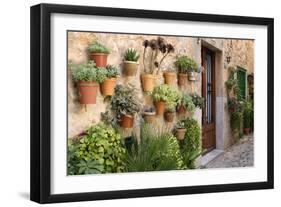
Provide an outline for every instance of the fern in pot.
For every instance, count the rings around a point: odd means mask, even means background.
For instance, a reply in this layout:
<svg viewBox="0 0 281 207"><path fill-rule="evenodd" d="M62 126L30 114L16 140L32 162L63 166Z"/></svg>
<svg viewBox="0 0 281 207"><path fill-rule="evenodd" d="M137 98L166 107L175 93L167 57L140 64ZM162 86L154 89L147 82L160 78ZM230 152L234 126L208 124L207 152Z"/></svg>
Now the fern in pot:
<svg viewBox="0 0 281 207"><path fill-rule="evenodd" d="M140 56L135 49L131 48L125 51L123 65L124 69L123 73L127 76L135 76L137 72L138 66L138 60Z"/></svg>
<svg viewBox="0 0 281 207"><path fill-rule="evenodd" d="M117 119L118 120L121 127L128 128L132 128L134 123L134 115L140 111L141 107L141 103L139 99L136 95L136 89L132 86L131 85L125 86L121 85L117 85L115 89L114 95L112 96L111 101L111 107L115 114Z"/></svg>

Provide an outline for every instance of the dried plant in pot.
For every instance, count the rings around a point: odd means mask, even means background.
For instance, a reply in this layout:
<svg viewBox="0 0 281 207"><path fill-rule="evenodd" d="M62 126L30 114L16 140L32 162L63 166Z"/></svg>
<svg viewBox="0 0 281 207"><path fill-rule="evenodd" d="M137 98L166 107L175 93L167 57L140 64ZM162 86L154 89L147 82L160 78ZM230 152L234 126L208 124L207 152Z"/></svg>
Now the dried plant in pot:
<svg viewBox="0 0 281 207"><path fill-rule="evenodd" d="M177 111L179 115L185 115L187 111L191 113L193 113L195 109L195 105L194 104L191 96L187 94L183 94L181 98L177 107Z"/></svg>
<svg viewBox="0 0 281 207"><path fill-rule="evenodd" d="M153 89L152 96L156 110L156 114L159 115L163 115L165 111L165 108L166 104L174 103L178 103L181 97L181 93L175 88L171 86L164 84L162 85L157 86Z"/></svg>
<svg viewBox="0 0 281 207"><path fill-rule="evenodd" d="M118 77L120 73L119 72L119 68L112 65L107 65L106 68L108 70L104 70L106 74L106 79L102 82L100 86L101 86L101 91L102 95L107 96L112 96L114 93L115 85L116 87L117 77Z"/></svg>
<svg viewBox="0 0 281 207"><path fill-rule="evenodd" d="M180 55L182 56L177 56L176 59L175 63L174 63L178 70L178 82L179 86L186 86L187 84L187 80L194 81L196 80L195 75L196 70L197 72L197 63L191 58L185 55ZM188 80L187 78L188 76Z"/></svg>
<svg viewBox="0 0 281 207"><path fill-rule="evenodd" d="M100 83L105 80L106 77L105 70L101 68L96 67L95 63L92 61L86 62L88 63L77 65L71 65L72 72L74 81L78 83L77 84L79 93L80 104L94 104L96 103L96 99L99 86L99 82Z"/></svg>
<svg viewBox="0 0 281 207"><path fill-rule="evenodd" d="M117 85L115 88L114 94L111 99L111 108L114 112L118 121L119 121L120 126L124 128L132 128L134 123L134 118L135 114L139 112L141 108L140 100L139 99L136 95L136 90L134 86L130 85L125 86L121 85Z"/></svg>
<svg viewBox="0 0 281 207"><path fill-rule="evenodd" d="M135 49L131 48L125 51L123 65L123 74L126 76L135 76L137 72L138 66L138 60L140 56Z"/></svg>
<svg viewBox="0 0 281 207"><path fill-rule="evenodd" d="M164 83L168 85L174 85L176 81L176 72L174 68L170 68L170 69L164 71L163 74L164 79Z"/></svg>
<svg viewBox="0 0 281 207"><path fill-rule="evenodd" d="M152 106L150 107L148 107L144 109L143 116L145 122L148 123L154 123L155 121L156 112L154 107Z"/></svg>
<svg viewBox="0 0 281 207"><path fill-rule="evenodd" d="M170 53L174 52L174 48L171 44L166 42L163 37L158 37L157 39L145 40L143 43L144 48L143 57L143 66L144 68L142 76L141 74L141 79L142 87L144 92L152 92L155 84L155 75L158 74L161 69L162 64L164 60Z"/></svg>
<svg viewBox="0 0 281 207"><path fill-rule="evenodd" d="M90 54L90 59L94 61L97 67L106 67L107 63L107 57L110 52L110 51L107 47L100 43L96 41L94 41L89 45L88 50Z"/></svg>
<svg viewBox="0 0 281 207"><path fill-rule="evenodd" d="M180 141L182 141L185 137L186 128L184 122L182 121L181 121L177 122L174 132L175 132L175 134L176 138Z"/></svg>
<svg viewBox="0 0 281 207"><path fill-rule="evenodd" d="M175 105L177 105L173 103L169 103L169 105L168 103L165 111L164 116L164 117L167 122L172 122L174 121L175 113Z"/></svg>

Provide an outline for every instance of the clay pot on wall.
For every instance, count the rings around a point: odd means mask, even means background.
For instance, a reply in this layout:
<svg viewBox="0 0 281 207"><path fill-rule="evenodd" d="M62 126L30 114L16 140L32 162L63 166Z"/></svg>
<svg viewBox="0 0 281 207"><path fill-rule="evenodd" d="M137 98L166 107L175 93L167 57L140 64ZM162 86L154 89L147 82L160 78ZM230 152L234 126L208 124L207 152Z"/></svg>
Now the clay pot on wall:
<svg viewBox="0 0 281 207"><path fill-rule="evenodd" d="M185 106L183 105L179 105L177 108L177 113L180 115L186 114L187 111Z"/></svg>
<svg viewBox="0 0 281 207"><path fill-rule="evenodd" d="M104 53L91 53L90 55L90 59L94 61L97 67L106 67L107 63L107 58L108 54Z"/></svg>
<svg viewBox="0 0 281 207"><path fill-rule="evenodd" d="M131 115L123 115L121 118L120 122L120 126L124 128L132 128L134 123L134 117Z"/></svg>
<svg viewBox="0 0 281 207"><path fill-rule="evenodd" d="M163 77L164 75L164 78L165 84L170 85L174 85L174 84L176 80L176 73L174 72L164 72Z"/></svg>
<svg viewBox="0 0 281 207"><path fill-rule="evenodd" d="M187 84L187 79L188 81L187 77L188 75L187 74L179 73L178 74L178 84L180 87L188 85Z"/></svg>
<svg viewBox="0 0 281 207"><path fill-rule="evenodd" d="M177 128L175 131L175 135L178 140L180 140L180 141L184 139L186 130L185 128Z"/></svg>
<svg viewBox="0 0 281 207"><path fill-rule="evenodd" d="M168 122L173 122L175 116L175 112L166 111L164 115L165 120Z"/></svg>
<svg viewBox="0 0 281 207"><path fill-rule="evenodd" d="M151 74L143 74L141 75L141 79L142 87L144 92L152 92L155 84L155 76Z"/></svg>
<svg viewBox="0 0 281 207"><path fill-rule="evenodd" d="M135 76L137 72L138 67L138 63L137 62L129 61L124 61L123 64L123 72L125 76Z"/></svg>
<svg viewBox="0 0 281 207"><path fill-rule="evenodd" d="M191 81L196 81L197 79L196 78L196 74L193 70L192 72L188 72L188 80Z"/></svg>
<svg viewBox="0 0 281 207"><path fill-rule="evenodd" d="M249 135L251 131L251 128L244 128L243 131L245 135Z"/></svg>
<svg viewBox="0 0 281 207"><path fill-rule="evenodd" d="M159 101L154 103L156 110L156 114L159 115L163 115L165 111L165 102Z"/></svg>
<svg viewBox="0 0 281 207"><path fill-rule="evenodd" d="M107 78L109 79L105 79L101 84L101 91L102 95L107 96L112 96L114 94L114 90L116 85L116 80L118 79L114 78Z"/></svg>
<svg viewBox="0 0 281 207"><path fill-rule="evenodd" d="M94 104L96 103L96 99L99 85L97 82L91 82L83 81L79 81L78 84L78 89L80 97L80 104Z"/></svg>
<svg viewBox="0 0 281 207"><path fill-rule="evenodd" d="M156 112L155 111L153 112L144 112L143 115L144 121L147 123L154 123L155 122L155 118Z"/></svg>

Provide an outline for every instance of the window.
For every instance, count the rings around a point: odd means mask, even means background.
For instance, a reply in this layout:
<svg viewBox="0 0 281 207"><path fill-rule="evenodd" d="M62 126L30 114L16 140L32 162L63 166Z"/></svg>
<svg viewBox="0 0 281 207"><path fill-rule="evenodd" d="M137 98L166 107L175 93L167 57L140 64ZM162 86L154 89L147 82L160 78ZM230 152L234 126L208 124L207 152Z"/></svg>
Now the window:
<svg viewBox="0 0 281 207"><path fill-rule="evenodd" d="M237 98L240 100L242 99L246 99L247 89L247 75L246 70L240 67L238 67L237 73L238 89L239 89L237 94Z"/></svg>

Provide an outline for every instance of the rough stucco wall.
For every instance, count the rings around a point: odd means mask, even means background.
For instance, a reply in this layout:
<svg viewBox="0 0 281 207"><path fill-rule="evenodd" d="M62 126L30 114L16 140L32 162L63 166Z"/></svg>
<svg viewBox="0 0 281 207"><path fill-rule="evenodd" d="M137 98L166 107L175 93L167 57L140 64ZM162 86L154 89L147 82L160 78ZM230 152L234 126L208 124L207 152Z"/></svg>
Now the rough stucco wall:
<svg viewBox="0 0 281 207"><path fill-rule="evenodd" d="M122 76L118 79L118 83L126 84L129 83L135 85L138 90L138 96L144 101L144 105L152 105L152 100L150 96L143 93L141 88L140 77L143 67L143 57L142 59L143 49L142 42L146 39L156 38L159 36L145 35L132 35L122 34L100 33L74 32L68 32L68 62L72 62L75 64L84 63L88 60L87 47L93 40L97 40L111 49L111 53L108 57L108 64L119 66L122 70L123 53L129 48L135 48L141 55L139 61L139 66L137 75L134 77L126 77ZM97 98L97 103L94 105L87 105L87 107L81 106L79 103L77 90L73 81L70 69L68 69L68 137L72 137L80 133L89 126L100 121L100 113L106 111L107 104L103 101L103 97L99 92ZM193 58L200 64L201 60L201 47L198 43L196 38L163 36L164 39L175 47L175 52L166 57L162 65L162 69L167 69L172 67L175 60L175 56L179 54L185 54ZM190 81L186 88L180 89L185 92L190 92L193 90L201 95L201 76L192 88ZM164 122L163 117L157 117L157 125L161 128L172 128L173 124ZM194 116L198 121L201 126L201 110L196 110ZM157 77L156 84L160 84L164 82L162 74L161 72ZM137 131L140 118L140 114L135 117L135 130ZM130 131L125 131L125 133L130 133ZM177 88L177 83L174 84Z"/></svg>

